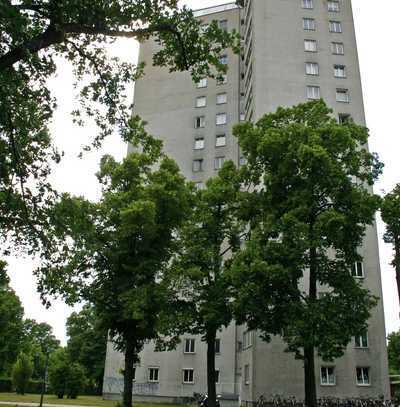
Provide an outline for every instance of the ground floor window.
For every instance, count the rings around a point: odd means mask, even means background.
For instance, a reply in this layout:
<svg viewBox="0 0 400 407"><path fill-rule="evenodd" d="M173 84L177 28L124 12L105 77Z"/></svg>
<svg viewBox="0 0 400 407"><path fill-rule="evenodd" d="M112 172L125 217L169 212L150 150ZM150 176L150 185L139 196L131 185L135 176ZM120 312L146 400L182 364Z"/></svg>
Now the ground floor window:
<svg viewBox="0 0 400 407"><path fill-rule="evenodd" d="M334 367L330 366L324 366L322 367L321 368L321 385L331 385L331 386L336 384L335 371Z"/></svg>
<svg viewBox="0 0 400 407"><path fill-rule="evenodd" d="M157 367L152 367L148 369L148 378L149 382L159 382L159 368Z"/></svg>
<svg viewBox="0 0 400 407"><path fill-rule="evenodd" d="M370 371L369 367L358 367L356 369L357 385L363 386L370 385Z"/></svg>
<svg viewBox="0 0 400 407"><path fill-rule="evenodd" d="M183 383L186 384L193 384L194 382L194 370L192 369L183 369Z"/></svg>

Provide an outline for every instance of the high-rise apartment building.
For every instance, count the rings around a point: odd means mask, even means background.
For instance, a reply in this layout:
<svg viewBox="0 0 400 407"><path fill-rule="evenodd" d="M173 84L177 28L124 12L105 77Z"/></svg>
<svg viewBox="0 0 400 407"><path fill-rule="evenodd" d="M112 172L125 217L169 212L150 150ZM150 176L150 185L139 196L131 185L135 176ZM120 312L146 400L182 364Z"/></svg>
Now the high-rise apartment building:
<svg viewBox="0 0 400 407"><path fill-rule="evenodd" d="M196 11L196 15L205 25L214 20L218 21L221 28L240 31L242 38L242 52L237 56L227 49L220 59L230 67L223 81L206 78L195 84L188 73L170 73L165 69L151 66L152 57L158 45L151 41L141 44L139 60L147 63L146 76L135 85L135 112L148 122L148 132L163 140L165 152L177 161L184 175L201 187L207 178L214 175L228 158L239 165L243 159L236 141L232 135L232 126L241 120L255 120L281 106L291 106L308 100L323 98L333 110L339 121L345 121L350 117L360 124L365 124L361 84L352 11L351 0L244 0L232 3ZM260 395L279 394L304 398L303 362L295 360L293 354L284 352L285 344L277 337L270 343L263 342L255 332L248 332L245 327L233 324L219 333L216 345L217 391L227 400L255 401ZM316 371L319 396L364 397L383 395L388 398L389 389L383 304L380 300L378 306L373 310L367 334L353 339L344 356L331 364L317 358ZM187 335L174 352L155 352L152 343L146 345L136 370L134 392L135 398L174 400L192 396L194 392L206 392L206 346L199 337ZM381 298L382 294L376 226L368 228L361 251L364 261L353 266L352 274L375 295ZM119 397L123 385L121 373L124 358L108 344L103 392L105 397Z"/></svg>

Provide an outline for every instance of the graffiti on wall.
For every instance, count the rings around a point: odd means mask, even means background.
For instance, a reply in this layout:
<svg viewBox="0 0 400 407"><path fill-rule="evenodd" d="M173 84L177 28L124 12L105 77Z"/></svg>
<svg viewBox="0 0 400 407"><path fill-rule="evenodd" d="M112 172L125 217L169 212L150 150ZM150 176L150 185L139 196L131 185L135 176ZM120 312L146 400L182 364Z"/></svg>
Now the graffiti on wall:
<svg viewBox="0 0 400 407"><path fill-rule="evenodd" d="M124 383L123 378L111 377L105 377L104 379L103 392L111 394L123 394ZM159 389L159 383L138 383L134 382L133 385L133 394L138 395L156 395Z"/></svg>

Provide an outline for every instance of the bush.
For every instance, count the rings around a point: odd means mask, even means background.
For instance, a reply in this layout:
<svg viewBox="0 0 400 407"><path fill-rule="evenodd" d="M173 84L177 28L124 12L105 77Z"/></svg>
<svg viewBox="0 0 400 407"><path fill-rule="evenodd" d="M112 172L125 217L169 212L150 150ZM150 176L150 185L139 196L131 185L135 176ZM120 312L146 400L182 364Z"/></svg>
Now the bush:
<svg viewBox="0 0 400 407"><path fill-rule="evenodd" d="M17 393L24 395L27 390L28 385L33 372L33 366L31 361L29 357L21 353L13 367L12 372L12 382L15 388Z"/></svg>
<svg viewBox="0 0 400 407"><path fill-rule="evenodd" d="M0 378L0 392L12 392L13 386L12 387L12 382L11 378Z"/></svg>
<svg viewBox="0 0 400 407"><path fill-rule="evenodd" d="M82 393L82 389L84 388L85 384L85 372L84 368L80 365L74 362L70 367L68 374L66 385L67 395L68 398L75 399L77 398L78 394Z"/></svg>
<svg viewBox="0 0 400 407"><path fill-rule="evenodd" d="M36 380L30 380L27 386L26 392L32 394L41 394L43 383L42 381Z"/></svg>

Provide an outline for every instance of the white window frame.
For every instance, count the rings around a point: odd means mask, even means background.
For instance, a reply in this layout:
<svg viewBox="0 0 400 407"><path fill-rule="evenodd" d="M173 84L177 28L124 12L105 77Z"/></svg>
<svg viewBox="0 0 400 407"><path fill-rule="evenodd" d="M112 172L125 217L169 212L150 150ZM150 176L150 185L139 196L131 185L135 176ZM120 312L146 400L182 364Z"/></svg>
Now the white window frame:
<svg viewBox="0 0 400 407"><path fill-rule="evenodd" d="M159 381L160 375L159 377L160 372L160 368L158 367L149 367L148 370L148 382L153 383L159 383ZM154 379L154 372L157 372L157 379ZM153 380L151 377L153 376ZM153 371L153 374L152 373Z"/></svg>
<svg viewBox="0 0 400 407"><path fill-rule="evenodd" d="M307 31L315 31L316 29L316 23L315 19L311 18L303 18L303 29Z"/></svg>
<svg viewBox="0 0 400 407"><path fill-rule="evenodd" d="M217 113L216 116L216 125L219 126L226 125L227 123L227 113Z"/></svg>
<svg viewBox="0 0 400 407"><path fill-rule="evenodd" d="M214 158L214 170L218 170L222 169L223 165L225 161L225 156L219 156Z"/></svg>
<svg viewBox="0 0 400 407"><path fill-rule="evenodd" d="M335 386L336 384L336 376L335 367L333 366L321 366L320 371L320 380L321 386ZM324 377L323 372L325 372L326 382L324 382ZM331 370L332 374L328 374ZM330 380L333 378L333 381Z"/></svg>
<svg viewBox="0 0 400 407"><path fill-rule="evenodd" d="M354 263L353 264L351 268L351 276L355 278L361 279L365 278L365 273L364 266L363 262L358 261ZM361 268L361 275L359 272ZM353 274L353 270L355 271Z"/></svg>
<svg viewBox="0 0 400 407"><path fill-rule="evenodd" d="M228 31L228 20L226 19L222 19L224 20L220 20L218 23L219 28L224 31Z"/></svg>
<svg viewBox="0 0 400 407"><path fill-rule="evenodd" d="M205 116L197 116L195 119L194 124L194 128L198 129L199 128L204 128L205 126Z"/></svg>
<svg viewBox="0 0 400 407"><path fill-rule="evenodd" d="M356 380L357 386L370 386L371 384L370 368L368 367L357 367L356 370ZM359 370L361 374L361 381L359 381ZM368 373L366 374L365 375L365 370Z"/></svg>
<svg viewBox="0 0 400 407"><path fill-rule="evenodd" d="M364 333L355 337L355 348L360 349L365 349L369 348L369 340L368 333L366 330Z"/></svg>
<svg viewBox="0 0 400 407"><path fill-rule="evenodd" d="M195 338L185 338L184 347L184 353L187 354L195 354L195 348L196 350L195 343Z"/></svg>
<svg viewBox="0 0 400 407"><path fill-rule="evenodd" d="M196 137L194 143L194 150L203 150L205 147L205 141L204 137Z"/></svg>
<svg viewBox="0 0 400 407"><path fill-rule="evenodd" d="M331 50L333 55L344 55L344 43L342 42L332 42L331 45Z"/></svg>
<svg viewBox="0 0 400 407"><path fill-rule="evenodd" d="M217 134L216 138L215 147L222 147L226 146L226 140L227 142L226 134Z"/></svg>
<svg viewBox="0 0 400 407"><path fill-rule="evenodd" d="M334 66L334 77L336 78L340 78L342 79L347 77L346 69L346 65L336 64Z"/></svg>
<svg viewBox="0 0 400 407"><path fill-rule="evenodd" d="M244 383L245 385L249 385L250 383L250 364L246 364L244 367Z"/></svg>
<svg viewBox="0 0 400 407"><path fill-rule="evenodd" d="M305 52L316 52L318 51L317 40L307 39L305 39L304 42L304 48ZM307 46L309 45L312 44L312 46L311 47Z"/></svg>
<svg viewBox="0 0 400 407"><path fill-rule="evenodd" d="M341 33L343 32L342 23L339 21L334 20L330 20L329 23L329 31L332 33Z"/></svg>
<svg viewBox="0 0 400 407"><path fill-rule="evenodd" d="M307 99L312 100L317 100L321 98L320 86L310 85L308 85L306 89L307 97Z"/></svg>
<svg viewBox="0 0 400 407"><path fill-rule="evenodd" d="M207 86L207 82L208 82L207 78L201 78L197 84L197 88L206 88Z"/></svg>
<svg viewBox="0 0 400 407"><path fill-rule="evenodd" d="M204 189L205 186L203 182L199 181L201 182L196 182L195 185L196 190L200 190Z"/></svg>
<svg viewBox="0 0 400 407"><path fill-rule="evenodd" d="M248 330L243 333L243 349L247 349L251 347L252 345L253 340L252 335L252 331L251 331Z"/></svg>
<svg viewBox="0 0 400 407"><path fill-rule="evenodd" d="M194 159L192 165L192 171L195 173L201 172L203 171L203 167L204 161L203 159ZM198 169L195 168L195 163L199 163Z"/></svg>
<svg viewBox="0 0 400 407"><path fill-rule="evenodd" d="M182 371L182 383L185 384L193 384L195 383L194 378L194 369L192 368L183 368ZM189 375L189 377L186 377L187 372ZM191 381L190 378L190 372L191 374Z"/></svg>
<svg viewBox="0 0 400 407"><path fill-rule="evenodd" d="M202 108L206 107L207 103L207 99L206 96L198 96L200 97L196 97L195 107L198 108Z"/></svg>
<svg viewBox="0 0 400 407"><path fill-rule="evenodd" d="M338 0L328 0L327 4L328 10L328 12L340 12L340 4Z"/></svg>
<svg viewBox="0 0 400 407"><path fill-rule="evenodd" d="M219 105L226 104L227 102L227 93L225 92L221 92L223 93L218 93L216 97L216 104Z"/></svg>
<svg viewBox="0 0 400 407"><path fill-rule="evenodd" d="M319 64L314 62L306 62L305 65L305 70L307 75L316 76L320 75L319 74Z"/></svg>
<svg viewBox="0 0 400 407"><path fill-rule="evenodd" d="M347 89L341 88L337 88L336 91L336 101L340 103L350 103L350 97L349 90ZM344 97L345 96L347 97Z"/></svg>
<svg viewBox="0 0 400 407"><path fill-rule="evenodd" d="M301 0L301 7L304 9L313 9L314 7L313 0Z"/></svg>

